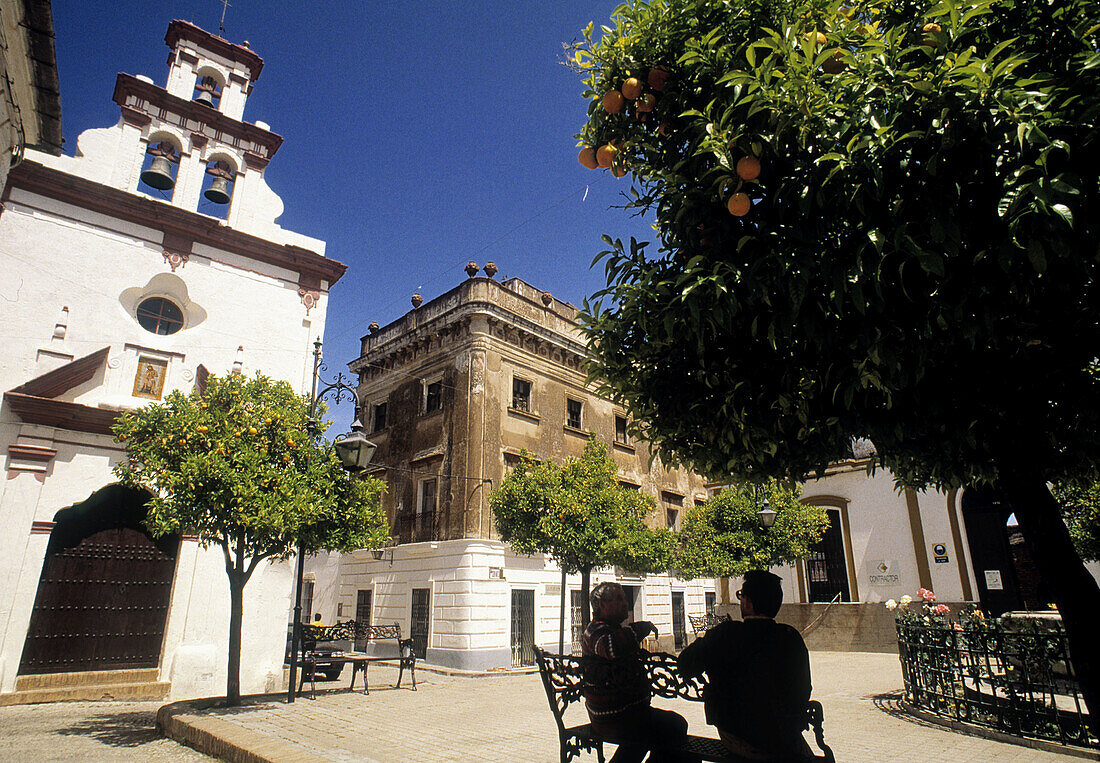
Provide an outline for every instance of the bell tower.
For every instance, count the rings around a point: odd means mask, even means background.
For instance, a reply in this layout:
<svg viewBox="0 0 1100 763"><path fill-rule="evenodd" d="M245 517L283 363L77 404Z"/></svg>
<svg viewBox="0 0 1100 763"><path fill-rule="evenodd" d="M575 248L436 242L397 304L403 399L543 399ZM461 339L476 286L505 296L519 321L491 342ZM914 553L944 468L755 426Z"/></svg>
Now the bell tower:
<svg viewBox="0 0 1100 763"><path fill-rule="evenodd" d="M224 220L229 227L245 230L272 226L282 210L282 202L264 183L264 169L283 141L262 122L250 123L243 120L245 103L263 68L263 60L245 44L235 44L182 20L171 21L164 41L171 50L166 87L159 87L146 77L119 73L113 98L121 109L123 136L112 186L142 194L180 208Z"/></svg>

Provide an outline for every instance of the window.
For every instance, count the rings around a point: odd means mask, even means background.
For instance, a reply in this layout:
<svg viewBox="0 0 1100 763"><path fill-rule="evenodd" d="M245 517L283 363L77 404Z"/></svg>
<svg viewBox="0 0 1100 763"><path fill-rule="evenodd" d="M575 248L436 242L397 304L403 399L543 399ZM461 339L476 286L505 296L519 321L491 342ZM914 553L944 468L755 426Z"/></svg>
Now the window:
<svg viewBox="0 0 1100 763"><path fill-rule="evenodd" d="M183 312L175 303L160 297L147 298L139 304L136 311L136 317L140 325L149 332L161 335L175 334L183 327Z"/></svg>
<svg viewBox="0 0 1100 763"><path fill-rule="evenodd" d="M619 485L623 488L629 490L636 491L640 491L640 485L624 480L620 480Z"/></svg>
<svg viewBox="0 0 1100 763"><path fill-rule="evenodd" d="M615 415L615 442L622 444L629 444L629 440L627 430L627 417Z"/></svg>
<svg viewBox="0 0 1100 763"><path fill-rule="evenodd" d="M388 425L387 418L387 402L382 402L374 405L373 410L373 425L372 432L378 432L386 429Z"/></svg>
<svg viewBox="0 0 1100 763"><path fill-rule="evenodd" d="M416 531L421 532L432 524L436 507L437 483L436 478L421 480L416 518Z"/></svg>
<svg viewBox="0 0 1100 763"><path fill-rule="evenodd" d="M518 378L513 378L512 407L517 410L531 412L531 382Z"/></svg>
<svg viewBox="0 0 1100 763"><path fill-rule="evenodd" d="M678 531L681 517L681 511L683 504L683 496L667 491L662 491L661 496L666 512L666 526L670 529Z"/></svg>
<svg viewBox="0 0 1100 763"><path fill-rule="evenodd" d="M437 381L426 385L425 389L424 408L424 413L430 413L442 409L442 381Z"/></svg>
<svg viewBox="0 0 1100 763"><path fill-rule="evenodd" d="M566 426L577 429L580 429L582 425L582 418L583 402L572 399L567 399Z"/></svg>

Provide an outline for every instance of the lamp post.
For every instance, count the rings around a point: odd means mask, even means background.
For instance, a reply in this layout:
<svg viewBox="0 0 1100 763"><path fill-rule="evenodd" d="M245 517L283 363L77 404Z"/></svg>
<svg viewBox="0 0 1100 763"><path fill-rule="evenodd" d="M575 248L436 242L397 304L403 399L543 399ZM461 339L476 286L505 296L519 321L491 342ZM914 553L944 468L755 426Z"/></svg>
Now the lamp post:
<svg viewBox="0 0 1100 763"><path fill-rule="evenodd" d="M338 404L347 396L358 403L355 389L345 382L344 373L338 373L335 380L318 390L321 371L328 369L322 362L321 351L322 343L319 337L314 344L314 360L308 429L310 436L316 439L320 434L316 417L318 403L327 395L334 392L333 403ZM334 442L334 448L344 467L353 473L365 469L370 462L377 446L368 440L361 431L362 425L357 415L350 432ZM299 645L301 641L301 601L304 573L304 547L299 540L297 558L294 613L293 618L289 684L287 700L290 704L295 701Z"/></svg>
<svg viewBox="0 0 1100 763"><path fill-rule="evenodd" d="M762 502L762 507L757 513L758 518L762 527L767 529L773 526L778 512L771 508L766 495Z"/></svg>

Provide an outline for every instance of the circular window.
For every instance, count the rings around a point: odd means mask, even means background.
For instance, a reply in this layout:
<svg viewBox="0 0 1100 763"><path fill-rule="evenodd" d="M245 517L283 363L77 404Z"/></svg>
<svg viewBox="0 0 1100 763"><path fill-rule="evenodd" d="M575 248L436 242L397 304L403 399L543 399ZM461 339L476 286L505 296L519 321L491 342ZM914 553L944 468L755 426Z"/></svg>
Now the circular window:
<svg viewBox="0 0 1100 763"><path fill-rule="evenodd" d="M162 335L172 334L180 330L183 324L183 315L181 309L174 303L164 298L154 297L142 301L137 307L136 316L139 324L149 332Z"/></svg>

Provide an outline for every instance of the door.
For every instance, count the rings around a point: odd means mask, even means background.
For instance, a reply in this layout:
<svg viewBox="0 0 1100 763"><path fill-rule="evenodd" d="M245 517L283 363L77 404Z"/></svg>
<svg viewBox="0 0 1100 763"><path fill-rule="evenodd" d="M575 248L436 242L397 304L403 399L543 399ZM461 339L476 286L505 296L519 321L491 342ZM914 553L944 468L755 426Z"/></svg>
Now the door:
<svg viewBox="0 0 1100 763"><path fill-rule="evenodd" d="M840 601L847 602L851 600L848 582L848 575L841 522L839 509L829 508L827 512L830 524L823 537L814 548L806 560L807 577L809 586L809 598L811 602L830 602L840 593Z"/></svg>
<svg viewBox="0 0 1100 763"><path fill-rule="evenodd" d="M370 626L371 620L372 590L358 590L356 600L355 621L366 628ZM355 645L355 651L365 651L368 641L364 638L356 640Z"/></svg>
<svg viewBox="0 0 1100 763"><path fill-rule="evenodd" d="M572 653L578 653L581 648L582 626L582 609L584 605L582 599L582 592L579 590L570 590L570 597L571 629Z"/></svg>
<svg viewBox="0 0 1100 763"><path fill-rule="evenodd" d="M961 507L982 610L991 617L997 617L1007 611L1021 608L1023 603L1020 595L1009 537L1007 522L1012 512L1011 507L992 491L967 488L963 493Z"/></svg>
<svg viewBox="0 0 1100 763"><path fill-rule="evenodd" d="M412 589L412 596L410 626L410 637L413 643L413 649L416 656L420 659L426 659L426 652L428 644L430 625L430 589L426 588Z"/></svg>
<svg viewBox="0 0 1100 763"><path fill-rule="evenodd" d="M682 650L686 645L685 610L684 592L672 592L671 596L672 606L672 625L675 650Z"/></svg>
<svg viewBox="0 0 1100 763"><path fill-rule="evenodd" d="M511 650L513 667L529 666L535 663L533 647L534 643L534 590L513 589L512 594L511 609Z"/></svg>
<svg viewBox="0 0 1100 763"><path fill-rule="evenodd" d="M146 494L114 485L103 489L83 503L59 512L48 545L18 673L31 674L158 667L165 628L179 539L177 535L153 540L143 528Z"/></svg>

